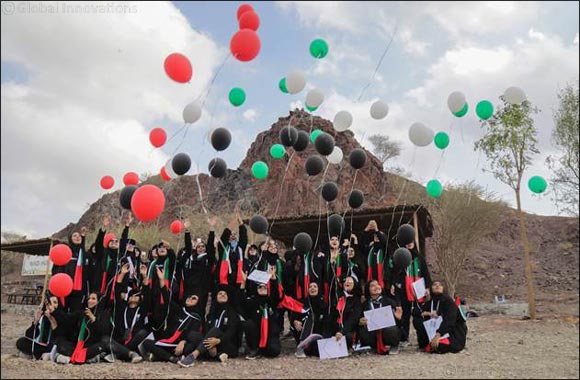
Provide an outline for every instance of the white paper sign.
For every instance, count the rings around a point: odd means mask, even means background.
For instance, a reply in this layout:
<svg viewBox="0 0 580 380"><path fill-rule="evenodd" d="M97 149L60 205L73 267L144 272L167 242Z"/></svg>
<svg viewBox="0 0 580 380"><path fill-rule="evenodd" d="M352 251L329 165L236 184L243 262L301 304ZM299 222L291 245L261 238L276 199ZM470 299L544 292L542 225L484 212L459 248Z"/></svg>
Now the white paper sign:
<svg viewBox="0 0 580 380"><path fill-rule="evenodd" d="M248 277L248 279L257 283L262 284L266 284L269 282L270 278L270 274L268 272L257 270L253 270Z"/></svg>
<svg viewBox="0 0 580 380"><path fill-rule="evenodd" d="M338 341L333 337L326 339L319 339L317 342L320 356L320 360L330 359L344 357L348 357L348 352L346 340L344 336Z"/></svg>
<svg viewBox="0 0 580 380"><path fill-rule="evenodd" d="M381 308L365 311L364 315L367 320L367 327L368 331L373 331L389 327L396 326L396 324L393 312L390 305Z"/></svg>
<svg viewBox="0 0 580 380"><path fill-rule="evenodd" d="M423 322L429 341L433 339L443 320L444 319L440 316L436 318L432 318L428 320ZM441 336L441 339L449 337L449 334L444 334L446 335Z"/></svg>
<svg viewBox="0 0 580 380"><path fill-rule="evenodd" d="M22 267L21 274L23 276L36 276L45 275L47 271L47 262L49 261L49 257L47 256L32 255L24 254ZM48 270L50 274L53 263L50 260Z"/></svg>
<svg viewBox="0 0 580 380"><path fill-rule="evenodd" d="M424 278L420 278L420 279L412 283L412 285L415 295L417 299L420 299L424 297L426 293L425 281Z"/></svg>

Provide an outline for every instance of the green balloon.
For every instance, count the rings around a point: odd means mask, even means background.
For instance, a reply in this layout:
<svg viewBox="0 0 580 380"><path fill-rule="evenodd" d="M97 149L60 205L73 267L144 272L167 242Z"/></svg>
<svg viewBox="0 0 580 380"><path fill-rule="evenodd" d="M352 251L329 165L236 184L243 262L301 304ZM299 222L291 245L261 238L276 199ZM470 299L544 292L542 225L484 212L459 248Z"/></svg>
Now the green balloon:
<svg viewBox="0 0 580 380"><path fill-rule="evenodd" d="M279 144L274 144L270 149L270 153L273 158L276 159L280 159L284 156L285 152L285 149L283 145Z"/></svg>
<svg viewBox="0 0 580 380"><path fill-rule="evenodd" d="M246 95L243 89L239 88L232 88L230 91L229 96L229 100L232 105L236 107L237 107L241 105L245 102L246 96Z"/></svg>
<svg viewBox="0 0 580 380"><path fill-rule="evenodd" d="M547 183L545 179L543 177L539 176L534 176L529 179L528 184L529 187L531 191L537 194L543 193L546 189L547 187Z"/></svg>
<svg viewBox="0 0 580 380"><path fill-rule="evenodd" d="M306 106L307 110L311 112L313 112L317 110L318 108L319 107L314 107Z"/></svg>
<svg viewBox="0 0 580 380"><path fill-rule="evenodd" d="M310 47L310 54L315 58L316 58L320 59L325 57L328 53L328 45L325 40L320 39L316 39L311 42Z"/></svg>
<svg viewBox="0 0 580 380"><path fill-rule="evenodd" d="M314 143L316 139L322 132L320 129L316 129L312 131L310 137L311 142Z"/></svg>
<svg viewBox="0 0 580 380"><path fill-rule="evenodd" d="M462 117L466 115L468 111L468 103L466 102L463 108L459 111L454 114L457 117Z"/></svg>
<svg viewBox="0 0 580 380"><path fill-rule="evenodd" d="M256 161L252 166L252 173L255 178L259 179L263 179L267 177L268 173L268 168L267 164L262 161Z"/></svg>
<svg viewBox="0 0 580 380"><path fill-rule="evenodd" d="M476 113L479 118L483 120L487 120L488 119L492 116L494 111L492 103L486 100L483 100L478 103L476 107Z"/></svg>
<svg viewBox="0 0 580 380"><path fill-rule="evenodd" d="M286 86L286 78L282 78L279 82L279 89L284 93L288 93L288 90Z"/></svg>
<svg viewBox="0 0 580 380"><path fill-rule="evenodd" d="M448 134L444 132L440 132L435 135L434 140L436 147L442 150L446 148L449 144L450 139L449 138Z"/></svg>
<svg viewBox="0 0 580 380"><path fill-rule="evenodd" d="M441 196L443 189L443 188L441 184L438 180L431 180L427 183L426 190L428 195L432 197L437 198Z"/></svg>

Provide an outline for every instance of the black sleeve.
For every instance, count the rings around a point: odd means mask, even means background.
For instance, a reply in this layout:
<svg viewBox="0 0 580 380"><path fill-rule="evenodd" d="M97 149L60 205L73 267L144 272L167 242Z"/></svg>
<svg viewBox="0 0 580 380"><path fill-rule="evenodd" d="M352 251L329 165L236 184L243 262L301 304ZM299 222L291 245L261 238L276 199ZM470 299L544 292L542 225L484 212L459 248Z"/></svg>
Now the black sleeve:
<svg viewBox="0 0 580 380"><path fill-rule="evenodd" d="M97 236L95 240L95 253L97 257L102 258L104 257L104 252L105 254L104 247L104 238L106 231L100 228Z"/></svg>
<svg viewBox="0 0 580 380"><path fill-rule="evenodd" d="M246 252L245 251L247 244L248 241L247 230L244 224L241 224L239 227L239 245L242 250L242 252Z"/></svg>
<svg viewBox="0 0 580 380"><path fill-rule="evenodd" d="M124 254L126 252L126 248L128 239L129 231L129 227L127 226L125 226L123 230L119 244L119 252L120 252Z"/></svg>
<svg viewBox="0 0 580 380"><path fill-rule="evenodd" d="M446 296L441 299L441 303L439 309L439 315L441 315L443 319L442 323L437 331L442 336L453 331L454 326L457 319L457 314L458 308L450 297Z"/></svg>
<svg viewBox="0 0 580 380"><path fill-rule="evenodd" d="M240 323L239 317L236 311L232 307L228 312L228 326L227 331L224 332L222 339L230 343L234 343L234 338L237 336Z"/></svg>
<svg viewBox="0 0 580 380"><path fill-rule="evenodd" d="M343 322L343 332L342 330L343 335L355 331L356 328L362 315L362 305L359 300L355 300L355 305L354 303L353 311Z"/></svg>
<svg viewBox="0 0 580 380"><path fill-rule="evenodd" d="M281 301L283 296L280 291L278 279L270 279L270 295L268 301L271 307L275 309L276 309L278 305Z"/></svg>
<svg viewBox="0 0 580 380"><path fill-rule="evenodd" d="M211 266L216 262L215 249L215 233L214 231L210 231L208 235L208 241L207 239L206 249L208 256L208 261L210 266Z"/></svg>
<svg viewBox="0 0 580 380"><path fill-rule="evenodd" d="M222 249L225 249L226 245L227 247L229 243L229 239L231 235L231 230L230 232L229 228L225 228L220 238L220 241L222 245ZM219 253L219 250L218 251Z"/></svg>
<svg viewBox="0 0 580 380"><path fill-rule="evenodd" d="M111 328L110 316L108 312L104 310L101 310L96 317L96 319L92 326L91 330L94 331L95 335L99 337L107 336L110 334Z"/></svg>

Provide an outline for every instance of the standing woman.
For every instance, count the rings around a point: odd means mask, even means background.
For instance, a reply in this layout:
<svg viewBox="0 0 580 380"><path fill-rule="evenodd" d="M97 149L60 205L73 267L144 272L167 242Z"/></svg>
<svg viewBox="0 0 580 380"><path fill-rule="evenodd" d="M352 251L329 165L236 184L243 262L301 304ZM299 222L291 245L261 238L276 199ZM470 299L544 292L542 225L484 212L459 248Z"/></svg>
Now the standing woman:
<svg viewBox="0 0 580 380"><path fill-rule="evenodd" d="M384 236L379 230L371 233L371 240L368 245L368 250L366 251L367 259L367 283L375 279L381 287L385 288L384 279L384 264L386 252L386 244Z"/></svg>
<svg viewBox="0 0 580 380"><path fill-rule="evenodd" d="M89 287L89 280L88 271L90 264L89 258L85 248L85 243L86 227L82 227L80 231L76 231L69 235L68 245L73 253L71 259L65 266L53 265L52 271L52 275L59 273L67 273L73 280L73 289L70 295L60 300L65 311L78 311L82 309L82 305L86 298Z"/></svg>
<svg viewBox="0 0 580 380"><path fill-rule="evenodd" d="M208 219L210 229L206 243L201 240L194 242L191 236L189 229L191 224L189 220L184 220L185 234L185 246L178 259L178 277L180 278L179 295L179 299L184 301L184 294L195 294L199 296L199 304L204 312L206 307L209 293L213 286L212 269L213 271L216 262L214 245L215 237L215 226L217 222L217 217Z"/></svg>
<svg viewBox="0 0 580 380"><path fill-rule="evenodd" d="M324 283L324 301L329 307L331 309L337 305L338 299L342 293L343 283L346 277L348 270L348 260L344 251L340 248L339 236L332 236L330 239L329 250L325 253L326 261L326 265Z"/></svg>
<svg viewBox="0 0 580 380"><path fill-rule="evenodd" d="M170 309L171 299L178 297L178 286L175 280L176 258L175 253L170 247L168 242L162 240L156 248L157 258L152 261L149 267L149 285L151 292L151 316L149 319L150 326L154 334L156 339L161 339L164 331L167 327L167 321ZM159 278L158 271L163 272L163 278ZM162 291L161 282L163 283L165 291Z"/></svg>

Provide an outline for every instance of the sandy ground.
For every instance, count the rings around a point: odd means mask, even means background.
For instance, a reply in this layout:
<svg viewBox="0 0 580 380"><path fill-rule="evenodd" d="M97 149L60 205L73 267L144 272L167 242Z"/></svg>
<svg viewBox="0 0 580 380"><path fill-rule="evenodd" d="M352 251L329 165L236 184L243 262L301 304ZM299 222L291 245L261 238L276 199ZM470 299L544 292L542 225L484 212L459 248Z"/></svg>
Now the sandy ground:
<svg viewBox="0 0 580 380"><path fill-rule="evenodd" d="M168 363L152 363L130 364L117 362L112 364L104 363L80 366L28 360L17 356L15 342L30 322L30 318L3 312L2 317L1 368L1 378L157 378L276 378L579 378L579 334L577 317L562 317L531 321L524 321L514 317L498 316L485 316L468 321L469 332L466 350L458 354L432 355L419 352L414 344L404 348L398 356L385 357L364 353L337 360L322 361L314 358L298 359L293 356L293 341L283 340L283 352L280 358L249 361L242 358L230 360L224 364L213 362L202 362L195 366L187 369Z"/></svg>

